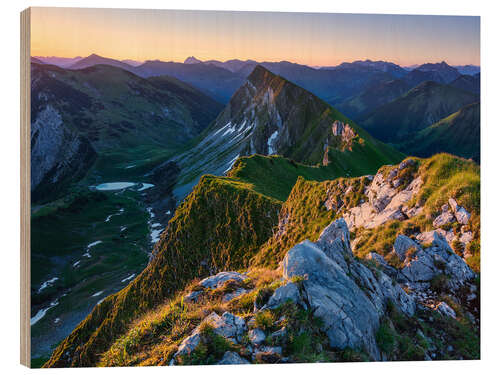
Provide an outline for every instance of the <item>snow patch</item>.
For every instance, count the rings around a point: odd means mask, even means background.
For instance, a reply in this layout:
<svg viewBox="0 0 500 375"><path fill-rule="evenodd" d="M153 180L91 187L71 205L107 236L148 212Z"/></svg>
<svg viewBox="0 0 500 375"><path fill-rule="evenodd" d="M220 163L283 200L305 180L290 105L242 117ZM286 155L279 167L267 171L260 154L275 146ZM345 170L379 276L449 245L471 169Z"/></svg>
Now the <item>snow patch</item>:
<svg viewBox="0 0 500 375"><path fill-rule="evenodd" d="M154 185L152 184L146 183L142 183L142 187L137 190L138 191L142 191L148 189L152 187L154 187Z"/></svg>
<svg viewBox="0 0 500 375"><path fill-rule="evenodd" d="M96 297L102 294L104 291L100 291L98 292L97 292L90 297Z"/></svg>
<svg viewBox="0 0 500 375"><path fill-rule="evenodd" d="M41 293L42 290L48 287L54 285L52 284L60 278L57 277L53 277L53 278L44 282L43 282L38 291L38 293Z"/></svg>
<svg viewBox="0 0 500 375"><path fill-rule="evenodd" d="M51 304L47 307L38 311L35 315L35 316L30 319L30 326L32 326L42 319L45 315L46 315L47 311L56 306L59 304L58 300L54 300L56 301L51 302Z"/></svg>
<svg viewBox="0 0 500 375"><path fill-rule="evenodd" d="M123 283L129 281L134 278L136 274L134 273L132 274L131 275L127 277L120 281Z"/></svg>
<svg viewBox="0 0 500 375"><path fill-rule="evenodd" d="M222 173L227 173L233 166L236 161L239 157L240 156L239 154L237 155L229 162L229 167Z"/></svg>
<svg viewBox="0 0 500 375"><path fill-rule="evenodd" d="M278 134L278 130L276 130L269 138L267 142L268 148L268 155L273 155L275 152L276 154L276 149L274 147L275 139L277 138Z"/></svg>

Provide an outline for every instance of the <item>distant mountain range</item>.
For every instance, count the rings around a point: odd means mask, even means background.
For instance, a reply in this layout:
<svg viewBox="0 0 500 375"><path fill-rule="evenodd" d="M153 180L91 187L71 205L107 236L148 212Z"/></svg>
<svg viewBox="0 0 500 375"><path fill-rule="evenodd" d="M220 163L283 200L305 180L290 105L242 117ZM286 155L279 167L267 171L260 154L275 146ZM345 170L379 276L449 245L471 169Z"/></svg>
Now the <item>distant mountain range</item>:
<svg viewBox="0 0 500 375"><path fill-rule="evenodd" d="M478 97L476 94L447 85L443 85L432 81L427 81L422 83L397 99L389 103L378 108L363 118L359 120L361 125L373 135L379 139L386 142L395 143L406 141L409 136L413 133L421 130L458 110L464 106L478 101Z"/></svg>
<svg viewBox="0 0 500 375"><path fill-rule="evenodd" d="M465 75L465 74L460 76L449 84L449 85L463 90L472 92L476 94L480 94L480 73L478 73L474 75Z"/></svg>
<svg viewBox="0 0 500 375"><path fill-rule="evenodd" d="M157 60L141 63L131 60L118 61L93 54L87 57L71 59L45 58L36 58L35 63L69 64L70 69L80 69L98 65L110 65L126 70L144 78L167 76L184 82L220 103L226 104L246 81L248 77L255 69L259 65L271 72L301 87L337 108L343 113L357 121L376 137L388 142L399 142L412 133L417 132L451 114L466 105L477 101L480 90L480 75L478 66L468 65L454 67L443 61L438 63L430 63L404 68L391 62L366 60L340 64L336 66L314 68L286 61L276 62L259 62L252 60L202 61L193 56L188 57L183 63L161 61Z"/></svg>
<svg viewBox="0 0 500 375"><path fill-rule="evenodd" d="M474 103L465 106L456 112L425 128L414 135L401 145L400 148L409 154L424 157L428 157L440 152L446 152L467 158L471 158L479 163L480 161L480 103Z"/></svg>
<svg viewBox="0 0 500 375"><path fill-rule="evenodd" d="M78 61L82 59L82 58L83 57L79 56L72 58L58 57L52 56L34 56L37 60L42 62L42 63L55 65L64 68L66 68L70 66Z"/></svg>

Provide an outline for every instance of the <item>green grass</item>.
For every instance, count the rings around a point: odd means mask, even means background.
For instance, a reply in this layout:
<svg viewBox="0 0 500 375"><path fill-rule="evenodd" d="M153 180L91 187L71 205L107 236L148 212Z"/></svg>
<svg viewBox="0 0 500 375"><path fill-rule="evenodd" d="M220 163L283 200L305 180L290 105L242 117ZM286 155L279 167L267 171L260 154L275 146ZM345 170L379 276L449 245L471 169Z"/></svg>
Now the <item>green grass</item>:
<svg viewBox="0 0 500 375"><path fill-rule="evenodd" d="M108 349L112 342L123 333L130 322L143 313L159 305L194 278L207 276L215 270L237 269L245 267L261 245L272 233L272 228L276 224L280 202L257 193L240 184L212 176L205 176L190 195L177 209L166 230L165 240L160 245L157 255L137 278L123 290L107 299L98 306L94 310L55 351L51 359L46 365L54 366L65 363L61 355L68 350L72 351L81 345L81 354L72 365L95 365L98 359L99 354Z"/></svg>

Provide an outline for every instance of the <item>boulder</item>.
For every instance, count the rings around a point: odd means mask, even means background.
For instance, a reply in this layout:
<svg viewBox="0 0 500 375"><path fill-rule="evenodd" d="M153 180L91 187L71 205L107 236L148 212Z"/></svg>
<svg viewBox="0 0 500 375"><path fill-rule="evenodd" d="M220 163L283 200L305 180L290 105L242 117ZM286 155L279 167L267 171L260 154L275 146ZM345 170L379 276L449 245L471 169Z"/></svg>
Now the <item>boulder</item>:
<svg viewBox="0 0 500 375"><path fill-rule="evenodd" d="M203 292L201 291L192 291L184 296L184 301L189 303L192 302L196 302L198 298Z"/></svg>
<svg viewBox="0 0 500 375"><path fill-rule="evenodd" d="M458 204L454 198L449 198L448 202L451 207L451 208L453 212L456 212L459 206L458 205Z"/></svg>
<svg viewBox="0 0 500 375"><path fill-rule="evenodd" d="M450 318L456 319L456 314L454 310L445 302L441 302L437 305L436 310L436 311L440 312L443 316L452 317Z"/></svg>
<svg viewBox="0 0 500 375"><path fill-rule="evenodd" d="M375 252L369 252L371 253L367 254L366 259L369 260L373 261L378 266L388 275L392 277L394 277L397 275L397 271L394 267L390 266L384 258L379 254Z"/></svg>
<svg viewBox="0 0 500 375"><path fill-rule="evenodd" d="M445 211L435 218L433 222L433 227L438 228L444 225L451 223L455 221L455 217L452 213L448 211Z"/></svg>
<svg viewBox="0 0 500 375"><path fill-rule="evenodd" d="M470 218L470 214L465 208L461 207L455 212L455 216L457 220L460 224L465 225L468 223Z"/></svg>
<svg viewBox="0 0 500 375"><path fill-rule="evenodd" d="M451 198L450 197L449 202L449 203L455 216L457 220L460 224L465 225L467 224L470 218L470 213L463 207L459 205L458 204L455 199Z"/></svg>
<svg viewBox="0 0 500 375"><path fill-rule="evenodd" d="M429 285L428 283L435 277L440 274L446 275L448 279L448 285L452 291L456 291L467 282L474 278L475 274L460 256L456 255L450 247L445 237L436 231L432 232L433 237L431 247L418 250L414 257L405 259L405 266L400 270L401 281L406 281L413 289L426 289Z"/></svg>
<svg viewBox="0 0 500 375"><path fill-rule="evenodd" d="M294 303L299 304L305 307L300 298L299 290L296 284L292 282L288 282L288 283L276 289L272 296L269 299L267 303L261 310L268 309L273 309L277 308L287 301L290 301Z"/></svg>
<svg viewBox="0 0 500 375"><path fill-rule="evenodd" d="M197 327L191 334L191 335L187 337L183 340L173 358L175 364L175 359L180 356L189 355L194 351L201 341L201 337L199 327Z"/></svg>
<svg viewBox="0 0 500 375"><path fill-rule="evenodd" d="M230 280L238 282L242 282L249 277L246 276L237 272L221 272L213 276L208 277L200 281L199 285L205 288L216 289L223 286L226 282Z"/></svg>
<svg viewBox="0 0 500 375"><path fill-rule="evenodd" d="M403 261L406 259L406 255L409 249L413 249L418 250L421 248L418 244L408 237L404 235L398 235L393 246L393 250L400 260Z"/></svg>
<svg viewBox="0 0 500 375"><path fill-rule="evenodd" d="M350 277L348 277L344 269L327 256L319 247L307 240L293 247L286 255L283 264L283 271L284 277L289 278L296 276L301 276L307 278L302 282L305 293L305 297L315 316L321 318L324 323L322 327L329 339L330 346L334 348L343 349L347 347L356 348L366 348L367 352L375 359L380 359L380 353L376 344L374 334L378 328L379 320L379 315L374 306L368 298Z"/></svg>
<svg viewBox="0 0 500 375"><path fill-rule="evenodd" d="M246 330L246 325L244 320L240 317L226 311L220 316L214 312L209 315L203 322L210 324L213 328L215 333L228 339L232 341L241 342L242 337Z"/></svg>
<svg viewBox="0 0 500 375"><path fill-rule="evenodd" d="M223 302L228 302L242 295L246 294L250 292L251 291L246 289L240 288L238 288L238 289L230 293L224 295L222 299Z"/></svg>
<svg viewBox="0 0 500 375"><path fill-rule="evenodd" d="M469 242L473 240L473 233L470 231L466 231L468 232L464 232L460 237L460 242L461 242L465 245L469 243Z"/></svg>
<svg viewBox="0 0 500 375"><path fill-rule="evenodd" d="M235 365L246 364L250 364L250 362L243 358L235 352L227 351L224 355L222 359L216 364L221 365Z"/></svg>
<svg viewBox="0 0 500 375"><path fill-rule="evenodd" d="M297 276L303 277L300 293L302 298L314 315L323 321L322 330L327 334L331 347L341 349L348 347L364 349L374 359L381 358L375 339L375 333L378 328L380 318L385 312L387 301L391 301L404 313L411 315L415 312L415 303L413 297L409 296L383 272L369 269L353 257L349 244L349 231L346 223L342 218L329 225L322 233L316 244L306 240L289 250L283 261L283 276L288 279Z"/></svg>
<svg viewBox="0 0 500 375"><path fill-rule="evenodd" d="M266 335L261 329L255 328L257 329L253 329L248 332L248 337L250 341L254 346L258 346L262 344L265 340L266 339Z"/></svg>

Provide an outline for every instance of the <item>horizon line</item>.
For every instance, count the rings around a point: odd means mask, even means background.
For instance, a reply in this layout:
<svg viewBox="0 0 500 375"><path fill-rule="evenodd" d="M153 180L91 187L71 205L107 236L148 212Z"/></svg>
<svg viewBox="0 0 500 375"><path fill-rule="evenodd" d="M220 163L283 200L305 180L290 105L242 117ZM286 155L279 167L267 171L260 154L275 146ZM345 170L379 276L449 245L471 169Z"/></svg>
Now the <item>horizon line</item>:
<svg viewBox="0 0 500 375"><path fill-rule="evenodd" d="M373 62L381 62L392 63L401 67L409 67L420 66L424 64L436 64L444 62L450 66L474 66L479 67L482 65L473 63L463 64L455 64L457 65L449 64L445 59L441 59L441 61L427 61L422 63L400 64L390 60L385 60L366 58L364 60L356 59L349 61L343 61L335 65L312 65L295 62L291 60L271 60L273 59L257 61L247 57L246 59L240 58L233 58L225 60L220 60L213 58L206 60L201 60L192 55L187 56L184 61L166 60L161 60L160 58L156 58L143 60L137 60L130 58L126 58L122 59L118 58L101 55L97 53L91 53L91 54L84 56L79 55L72 57L52 55L30 55L30 57L39 58L51 58L74 59L78 58L83 59L87 58L93 55L103 58L115 60L121 62L128 60L134 61L143 64L150 61L152 62L156 61L160 62L184 64L188 58L192 57L204 63L211 61L215 61L223 63L234 60L242 61L243 62L251 60L260 64L268 62L271 63L275 63L286 62L299 65L307 66L313 68L335 67L345 63L364 62L368 61Z"/></svg>

